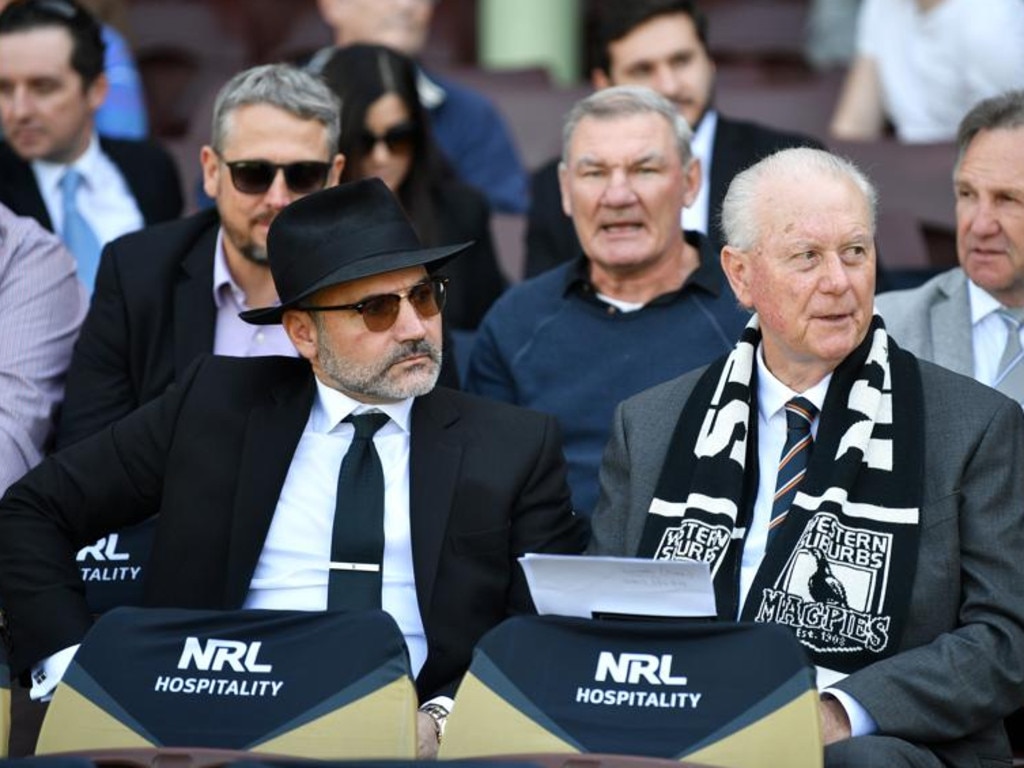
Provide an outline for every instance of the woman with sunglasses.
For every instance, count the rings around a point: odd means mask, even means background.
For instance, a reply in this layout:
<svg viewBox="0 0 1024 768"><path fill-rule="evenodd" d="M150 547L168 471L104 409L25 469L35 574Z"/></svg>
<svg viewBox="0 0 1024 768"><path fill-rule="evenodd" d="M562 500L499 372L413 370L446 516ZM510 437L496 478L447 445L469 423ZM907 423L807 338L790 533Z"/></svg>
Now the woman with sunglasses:
<svg viewBox="0 0 1024 768"><path fill-rule="evenodd" d="M420 103L416 88L416 68L410 58L383 46L358 44L338 49L324 67L321 74L343 103L339 150L347 158L341 182L377 176L397 195L425 247L475 240L475 245L444 267L443 273L451 277L445 313L446 323L457 329L473 331L505 286L496 258L490 232L490 213L484 195L458 181L433 140L426 111Z"/></svg>

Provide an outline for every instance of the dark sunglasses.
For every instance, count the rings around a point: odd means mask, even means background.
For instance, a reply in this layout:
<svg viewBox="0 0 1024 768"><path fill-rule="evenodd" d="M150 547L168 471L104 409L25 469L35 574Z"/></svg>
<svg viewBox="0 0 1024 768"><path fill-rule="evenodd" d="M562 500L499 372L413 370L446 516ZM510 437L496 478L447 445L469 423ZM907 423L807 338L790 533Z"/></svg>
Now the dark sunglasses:
<svg viewBox="0 0 1024 768"><path fill-rule="evenodd" d="M263 194L271 187L279 170L283 172L286 185L293 194L305 195L323 189L326 183L331 164L327 162L315 161L303 161L286 164L277 164L262 160L242 160L228 162L224 161L229 170L233 185L238 191L247 194Z"/></svg>
<svg viewBox="0 0 1024 768"><path fill-rule="evenodd" d="M405 293L385 294L371 296L357 303L331 306L300 306L296 308L311 312L336 311L354 311L360 314L367 329L372 332L385 332L394 325L398 317L402 298L406 297L420 318L428 318L436 316L443 310L446 300L447 277L432 277L410 287Z"/></svg>
<svg viewBox="0 0 1024 768"><path fill-rule="evenodd" d="M411 150L414 144L416 135L416 126L410 122L406 122L394 126L381 135L376 134L365 128L359 139L363 155L368 155L372 153L378 143L383 142L390 153L405 153Z"/></svg>

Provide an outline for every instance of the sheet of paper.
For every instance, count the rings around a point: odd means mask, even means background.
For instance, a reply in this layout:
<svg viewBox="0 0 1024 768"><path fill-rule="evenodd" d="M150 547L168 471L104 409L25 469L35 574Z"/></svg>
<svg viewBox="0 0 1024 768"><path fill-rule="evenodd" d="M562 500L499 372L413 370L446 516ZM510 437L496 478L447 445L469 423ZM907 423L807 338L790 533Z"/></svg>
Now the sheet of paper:
<svg viewBox="0 0 1024 768"><path fill-rule="evenodd" d="M650 559L536 554L528 554L519 558L525 573L535 605L540 614L552 614L590 618L596 613L667 617L711 617L716 615L714 593L708 564L689 561L655 561Z"/></svg>

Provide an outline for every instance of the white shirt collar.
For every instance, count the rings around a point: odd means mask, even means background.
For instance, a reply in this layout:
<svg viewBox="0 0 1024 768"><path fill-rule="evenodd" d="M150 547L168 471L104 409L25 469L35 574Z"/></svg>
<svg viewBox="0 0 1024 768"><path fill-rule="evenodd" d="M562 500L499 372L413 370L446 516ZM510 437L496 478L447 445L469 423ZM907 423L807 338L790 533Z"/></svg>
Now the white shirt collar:
<svg viewBox="0 0 1024 768"><path fill-rule="evenodd" d="M710 180L712 169L712 156L715 133L717 126L717 113L709 109L700 121L691 138L690 144L692 156L700 160L700 187L690 206L681 210L680 217L682 229L695 230L705 234L714 230L715 222L711 221L710 207Z"/></svg>
<svg viewBox="0 0 1024 768"><path fill-rule="evenodd" d="M447 95L443 87L429 78L422 69L418 69L416 86L420 100L426 110L430 110L436 108L446 100Z"/></svg>
<svg viewBox="0 0 1024 768"><path fill-rule="evenodd" d="M702 164L710 168L710 157L718 119L717 112L710 108L701 119L698 125L694 130L690 141L692 156L702 158Z"/></svg>
<svg viewBox="0 0 1024 768"><path fill-rule="evenodd" d="M411 409L415 398L408 398L397 402L369 405L356 400L337 390L321 382L319 378L315 378L317 393L311 413L309 427L312 431L326 433L331 432L347 417L354 413L361 413L373 410L383 412L406 433L410 433Z"/></svg>
<svg viewBox="0 0 1024 768"><path fill-rule="evenodd" d="M62 178L69 167L75 168L83 177L86 187L91 188L95 181L98 167L100 162L100 148L98 138L94 131L91 137L86 149L75 161L69 164L55 163L43 160L35 160L31 163L41 187L57 192Z"/></svg>
<svg viewBox="0 0 1024 768"><path fill-rule="evenodd" d="M792 390L773 375L765 363L763 353L763 344L759 344L756 353L756 358L758 373L758 408L760 416L764 421L768 421L784 408L785 404L794 397L799 396L806 398L821 412L832 374L828 374L819 382L807 390L801 393Z"/></svg>
<svg viewBox="0 0 1024 768"><path fill-rule="evenodd" d="M989 315L1001 309L1003 305L989 293L968 279L967 285L968 289L972 326L977 324L983 320Z"/></svg>
<svg viewBox="0 0 1024 768"><path fill-rule="evenodd" d="M219 309L223 309L225 302L223 291L224 286L228 287L239 305L244 305L245 301L244 293L233 279L228 268L223 246L224 233L222 227L218 232L216 240L213 268L213 283L212 287L214 304Z"/></svg>

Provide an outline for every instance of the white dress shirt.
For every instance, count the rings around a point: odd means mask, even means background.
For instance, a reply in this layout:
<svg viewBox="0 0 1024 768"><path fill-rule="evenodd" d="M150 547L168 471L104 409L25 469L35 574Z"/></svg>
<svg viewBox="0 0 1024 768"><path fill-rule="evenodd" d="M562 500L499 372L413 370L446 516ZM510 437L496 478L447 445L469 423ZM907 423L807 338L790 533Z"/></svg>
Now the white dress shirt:
<svg viewBox="0 0 1024 768"><path fill-rule="evenodd" d="M694 201L690 206L683 209L681 219L683 229L698 231L706 235L713 224L709 219L710 178L715 134L717 126L717 113L712 109L705 113L693 135L690 143L692 155L700 160L701 174L700 188Z"/></svg>
<svg viewBox="0 0 1024 768"><path fill-rule="evenodd" d="M974 379L988 386L997 385L998 369L1010 332L1008 325L997 312L1003 306L992 295L968 280L968 292L971 313ZM1024 327L1018 331L1024 346Z"/></svg>
<svg viewBox="0 0 1024 768"><path fill-rule="evenodd" d="M101 150L97 137L94 133L86 151L70 165L82 175L83 183L79 186L76 196L78 210L92 228L102 246L121 235L141 229L145 222L137 203L119 169ZM69 166L36 159L31 164L39 189L56 233L63 232L63 207L60 183Z"/></svg>
<svg viewBox="0 0 1024 768"><path fill-rule="evenodd" d="M342 421L351 414L377 410L391 417L372 439L381 461L385 483L385 545L383 567L382 608L394 617L408 644L412 673L416 676L426 660L427 646L415 588L411 542L409 473L411 398L397 403L368 407L317 381L317 395L293 458L243 607L318 611L326 609L332 531L340 466L354 436L354 425Z"/></svg>
<svg viewBox="0 0 1024 768"><path fill-rule="evenodd" d="M759 480L751 523L744 543L740 577L740 613L758 569L764 557L780 459L787 435L786 402L801 395L821 411L831 379L831 373L807 391L799 393L792 390L776 378L766 366L763 355L763 346L759 345L756 354L758 377L758 442ZM854 698L842 691L828 687L844 676L818 667L818 688L839 700L849 718L853 737L877 732L877 725L868 713ZM812 437L816 438L820 420L816 416L811 425Z"/></svg>

